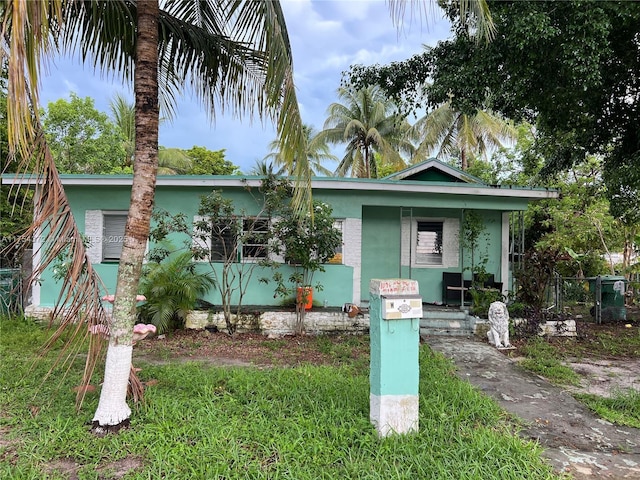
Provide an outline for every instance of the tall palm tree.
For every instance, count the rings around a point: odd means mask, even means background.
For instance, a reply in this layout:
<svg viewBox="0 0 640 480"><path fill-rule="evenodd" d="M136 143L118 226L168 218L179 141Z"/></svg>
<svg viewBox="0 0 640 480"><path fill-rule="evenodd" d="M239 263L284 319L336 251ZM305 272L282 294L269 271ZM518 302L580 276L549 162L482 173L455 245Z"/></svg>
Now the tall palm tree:
<svg viewBox="0 0 640 480"><path fill-rule="evenodd" d="M109 105L113 121L119 129L124 139L123 146L126 156L124 160L123 166L130 166L134 164L135 144L135 107L134 103L129 102L123 94L118 93L110 100Z"/></svg>
<svg viewBox="0 0 640 480"><path fill-rule="evenodd" d="M123 166L133 166L135 149L135 104L129 101L121 94L116 94L110 102L110 108L113 121L119 129L124 139L123 144L126 154L125 160ZM163 175L172 175L186 173L191 169L191 161L187 155L183 150L176 148L167 148L160 146L158 153L158 174Z"/></svg>
<svg viewBox="0 0 640 480"><path fill-rule="evenodd" d="M173 112L173 100L185 85L190 86L212 115L218 106L231 108L236 114L257 114L276 118L283 162L292 168L304 139L293 82L291 55L283 13L278 2L264 2L225 0L199 2L167 0L161 13L157 0L87 1L38 1L12 0L0 5L2 17L2 52L9 60L9 89L14 102L8 116L11 146L20 148L24 159L39 151L43 155L36 164L39 173L45 170L39 196L40 200L31 233L46 229L50 236L73 239L68 245L47 247L39 272L67 248L74 259L62 291L67 293L63 326L76 325L76 333L83 325L100 323L110 331L103 386L93 428L102 431L128 424L131 412L125 399L130 374L137 292L154 198L158 160L159 88L168 114ZM38 71L42 60L50 54L50 38L56 40L53 44L80 51L85 59L92 53L96 67L117 72L128 80L133 72L135 100L135 156L131 200L119 268L112 319L108 321L99 301L99 282L92 269L73 219L50 154L40 132L37 110ZM293 173L304 180L295 200L303 202L311 176L296 164ZM88 382L93 368L88 364L83 381ZM95 348L89 358L96 358Z"/></svg>
<svg viewBox="0 0 640 480"><path fill-rule="evenodd" d="M347 143L345 153L336 170L335 175L346 176L350 172L353 177L376 178L375 152L381 154L385 163L400 166L406 164L400 153L413 154L414 147L404 136L410 127L404 117L395 113L395 106L392 101L384 96L381 89L375 85L355 91L344 87L338 90L339 98L343 103L333 103L329 107L323 130L317 136L322 140L332 144Z"/></svg>
<svg viewBox="0 0 640 480"><path fill-rule="evenodd" d="M247 172L251 175L264 176L278 176L282 175L286 173L285 167L280 165L276 166L272 161L266 160L257 160L254 166Z"/></svg>
<svg viewBox="0 0 640 480"><path fill-rule="evenodd" d="M515 141L517 137L517 131L511 122L489 111L477 110L472 116L455 110L449 101L442 105L418 120L412 127L409 136L420 143L414 157L414 162L419 161L434 155L438 158L448 158L455 154L460 155L461 169L466 171L474 156L486 155L493 148L501 147L505 141Z"/></svg>
<svg viewBox="0 0 640 480"><path fill-rule="evenodd" d="M306 146L305 151L305 159L301 160L308 163L310 171L315 175L331 176L332 172L322 164L327 161L334 162L339 160L331 153L329 147L326 142L317 134L312 126L303 123L303 132ZM275 165L283 165L280 153L280 142L276 139L269 144L270 153L264 157L264 161L272 160Z"/></svg>

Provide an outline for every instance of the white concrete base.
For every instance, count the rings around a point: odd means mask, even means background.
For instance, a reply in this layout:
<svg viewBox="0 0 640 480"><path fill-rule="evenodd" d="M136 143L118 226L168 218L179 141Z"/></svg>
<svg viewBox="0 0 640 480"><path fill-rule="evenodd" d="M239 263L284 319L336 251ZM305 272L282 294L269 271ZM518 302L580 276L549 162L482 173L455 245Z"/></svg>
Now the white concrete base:
<svg viewBox="0 0 640 480"><path fill-rule="evenodd" d="M557 337L555 336L576 337L577 333L575 320L567 320L565 321L547 321L544 325L540 325L540 335L545 336L550 336Z"/></svg>
<svg viewBox="0 0 640 480"><path fill-rule="evenodd" d="M39 320L51 320L53 309L50 307L45 307L35 306L31 304L24 309L24 313L25 317L32 318Z"/></svg>
<svg viewBox="0 0 640 480"><path fill-rule="evenodd" d="M378 396L370 393L370 420L375 427L380 437L384 437L394 434L401 434L417 432L419 425L419 395L386 395Z"/></svg>
<svg viewBox="0 0 640 480"><path fill-rule="evenodd" d="M316 309L307 312L305 319L305 332L311 335L336 333L355 334L369 333L369 313L350 318L348 314L337 310ZM269 311L267 306L264 311L259 311L238 315L232 314L232 321L236 324L238 333L255 332L269 336L277 336L293 334L295 332L296 314L292 311ZM215 326L221 331L226 331L226 324L223 312L192 311L187 314L184 328L191 329L203 329L210 326ZM52 307L40 307L30 306L25 309L25 316L42 320L51 320Z"/></svg>
<svg viewBox="0 0 640 480"><path fill-rule="evenodd" d="M351 318L346 313L339 311L330 311L319 309L308 311L305 316L305 331L310 334L337 333L346 333L355 334L368 332L369 326L369 319L368 314ZM295 332L296 313L288 311L264 311L262 312L249 313L238 316L233 313L232 318L236 325L238 332L256 332L274 336L291 334ZM192 311L187 314L185 325L186 329L202 329L208 326L215 326L221 331L227 331L223 312Z"/></svg>

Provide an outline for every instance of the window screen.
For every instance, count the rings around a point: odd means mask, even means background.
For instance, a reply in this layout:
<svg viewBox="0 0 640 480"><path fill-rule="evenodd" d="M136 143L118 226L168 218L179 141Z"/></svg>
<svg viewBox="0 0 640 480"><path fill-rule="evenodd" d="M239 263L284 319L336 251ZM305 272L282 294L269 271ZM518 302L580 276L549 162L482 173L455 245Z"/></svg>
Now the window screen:
<svg viewBox="0 0 640 480"><path fill-rule="evenodd" d="M103 213L103 230L102 253L102 257L104 261L119 261L120 259L123 243L125 227L127 218L127 214L113 213Z"/></svg>
<svg viewBox="0 0 640 480"><path fill-rule="evenodd" d="M441 265L443 261L443 222L423 221L417 221L416 259L416 263L426 265Z"/></svg>

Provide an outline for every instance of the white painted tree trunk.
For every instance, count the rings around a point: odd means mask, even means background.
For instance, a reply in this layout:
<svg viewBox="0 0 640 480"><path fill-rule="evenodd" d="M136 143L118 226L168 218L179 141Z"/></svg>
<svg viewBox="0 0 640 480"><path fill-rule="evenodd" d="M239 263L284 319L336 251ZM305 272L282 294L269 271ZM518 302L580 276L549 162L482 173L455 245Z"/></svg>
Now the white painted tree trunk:
<svg viewBox="0 0 640 480"><path fill-rule="evenodd" d="M97 426L95 429L97 433L101 433L103 426L108 426L119 425L128 421L131 414L131 410L127 404L126 399L131 364L133 345L119 345L114 342L110 342L108 348L105 367L105 376L100 398L99 404L94 416L93 421Z"/></svg>
<svg viewBox="0 0 640 480"><path fill-rule="evenodd" d="M155 192L158 158L158 135L159 115L158 92L158 29L159 7L158 0L138 0L137 5L136 63L134 77L136 145L133 181L131 191L131 199L120 260L105 371L105 376L98 408L94 417L93 428L96 433L115 431L128 425L131 411L126 402L133 347L133 332L136 316L136 298L149 231Z"/></svg>

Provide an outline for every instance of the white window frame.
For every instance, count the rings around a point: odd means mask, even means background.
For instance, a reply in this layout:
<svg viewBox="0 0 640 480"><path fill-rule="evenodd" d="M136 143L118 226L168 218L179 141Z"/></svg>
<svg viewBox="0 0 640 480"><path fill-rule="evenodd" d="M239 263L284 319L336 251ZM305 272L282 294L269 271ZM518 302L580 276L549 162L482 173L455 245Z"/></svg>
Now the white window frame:
<svg viewBox="0 0 640 480"><path fill-rule="evenodd" d="M442 217L404 217L402 220L402 265L414 268L454 268L459 266L460 260L460 221L458 218ZM442 222L443 226L442 235L442 261L438 264L419 263L417 260L418 222Z"/></svg>
<svg viewBox="0 0 640 480"><path fill-rule="evenodd" d="M266 241L264 244L255 244L241 241L248 235L248 231L244 230L246 221L253 221L266 222L266 230L258 230L261 231L270 232L271 224L268 218L247 216L243 217L237 216L234 221L241 222L243 228L239 235L235 257L233 263L245 263L258 262L269 258L271 249ZM199 261L203 261L217 263L226 263L230 258L223 258L211 260L211 255L213 247L211 235L207 235L206 238L194 238L201 235L195 225L196 222L206 220L213 221L205 217L195 215L193 228L194 234L193 244L208 250L209 254L204 258ZM259 247L263 246L265 252L264 256L253 256L244 254L249 247Z"/></svg>

